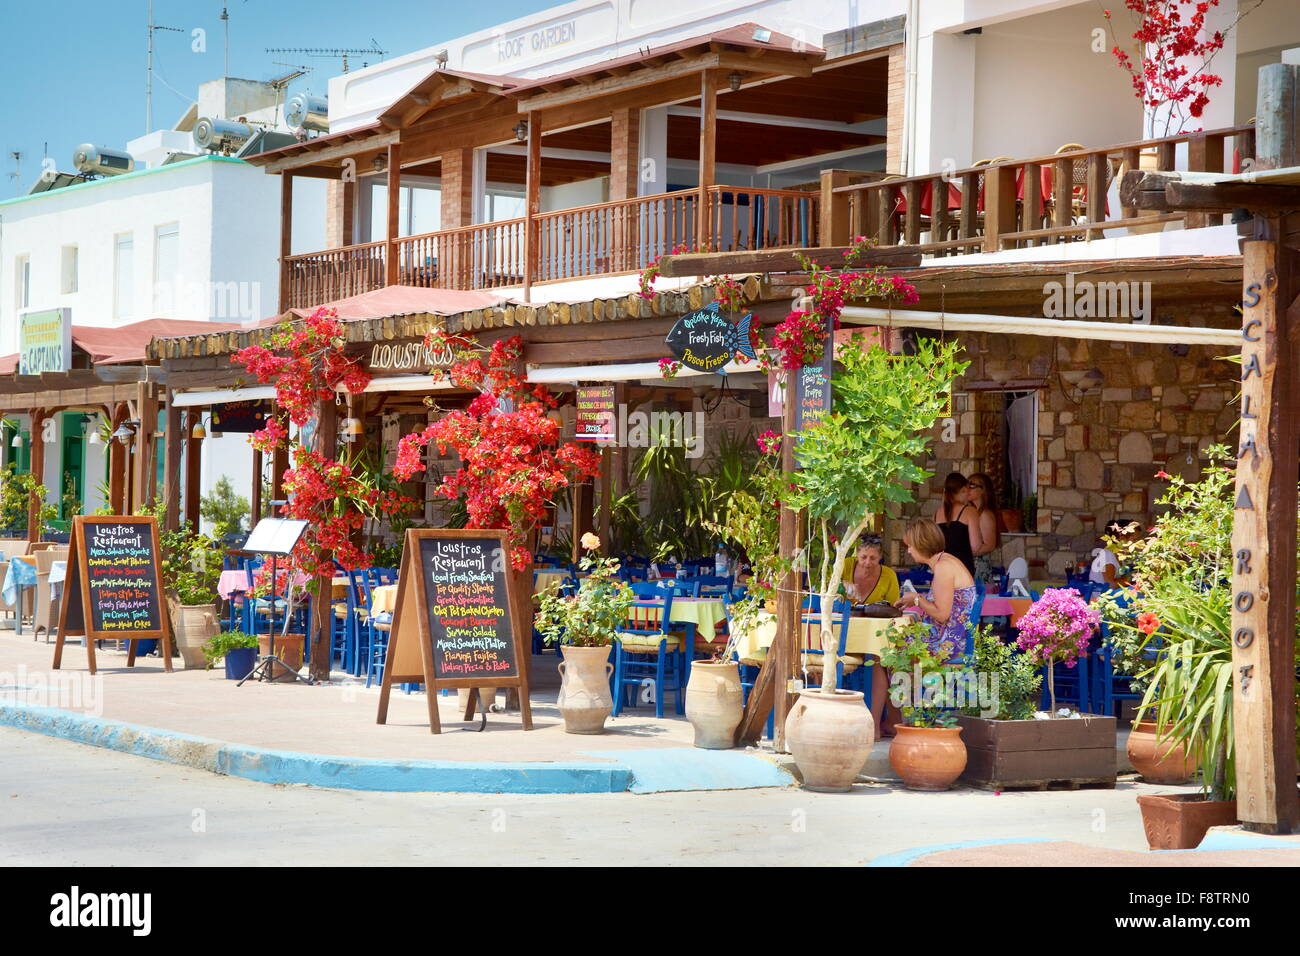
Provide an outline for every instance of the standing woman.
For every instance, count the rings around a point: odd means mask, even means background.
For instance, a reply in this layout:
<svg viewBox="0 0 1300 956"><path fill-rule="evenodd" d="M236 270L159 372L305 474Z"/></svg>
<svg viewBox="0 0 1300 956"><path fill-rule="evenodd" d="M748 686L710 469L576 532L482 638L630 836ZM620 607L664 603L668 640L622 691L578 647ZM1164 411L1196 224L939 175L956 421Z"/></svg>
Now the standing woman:
<svg viewBox="0 0 1300 956"><path fill-rule="evenodd" d="M994 590L994 575L992 570L993 554L1000 546L1000 538L997 512L993 506L996 499L992 479L986 473L974 473L968 479L969 499L976 512L976 522L980 538L980 545L974 548L974 578L982 583L987 591Z"/></svg>
<svg viewBox="0 0 1300 956"><path fill-rule="evenodd" d="M943 535L945 543L944 551L962 563L972 577L975 573L974 554L982 545L976 510L969 503L969 491L967 478L955 471L947 477L944 484L943 501L935 513L934 521Z"/></svg>

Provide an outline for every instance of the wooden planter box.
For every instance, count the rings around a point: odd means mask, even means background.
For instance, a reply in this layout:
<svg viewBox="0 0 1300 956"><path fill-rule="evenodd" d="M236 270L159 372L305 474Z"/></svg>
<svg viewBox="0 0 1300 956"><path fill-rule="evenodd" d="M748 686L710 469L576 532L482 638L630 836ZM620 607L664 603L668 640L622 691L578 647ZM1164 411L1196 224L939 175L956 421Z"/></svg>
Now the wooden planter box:
<svg viewBox="0 0 1300 956"><path fill-rule="evenodd" d="M1002 721L963 716L957 718L969 756L961 781L978 788L995 789L1062 787L1072 789L1082 786L1114 787L1116 779L1116 721L1114 717L1093 716L1067 719Z"/></svg>

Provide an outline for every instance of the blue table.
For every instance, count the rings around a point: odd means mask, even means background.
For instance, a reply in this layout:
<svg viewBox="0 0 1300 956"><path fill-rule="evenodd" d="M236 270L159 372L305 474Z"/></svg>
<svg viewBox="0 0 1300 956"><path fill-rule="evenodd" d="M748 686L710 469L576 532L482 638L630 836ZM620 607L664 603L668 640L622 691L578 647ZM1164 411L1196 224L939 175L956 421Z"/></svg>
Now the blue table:
<svg viewBox="0 0 1300 956"><path fill-rule="evenodd" d="M14 607L16 622L15 628L17 636L22 634L22 604L23 592L36 586L37 578L37 571L34 563L21 556L15 556L9 559L3 587L0 591L6 603Z"/></svg>

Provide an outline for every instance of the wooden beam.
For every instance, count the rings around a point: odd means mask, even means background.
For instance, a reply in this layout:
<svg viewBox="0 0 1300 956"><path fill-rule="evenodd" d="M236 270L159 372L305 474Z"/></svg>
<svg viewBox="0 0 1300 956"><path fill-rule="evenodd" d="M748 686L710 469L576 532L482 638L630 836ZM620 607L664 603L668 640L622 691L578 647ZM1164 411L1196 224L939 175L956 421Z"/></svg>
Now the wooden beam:
<svg viewBox="0 0 1300 956"><path fill-rule="evenodd" d="M397 285L399 281L399 255L397 241L399 237L399 220L401 177L401 165L402 145L394 142L388 148L387 189L387 210L385 264L385 283L389 286Z"/></svg>
<svg viewBox="0 0 1300 956"><path fill-rule="evenodd" d="M181 517L181 475L182 453L187 436L183 433L182 413L180 407L174 403L174 393L169 392L166 410L166 420L164 432L164 502L166 510L165 514L164 529L168 531L175 531L180 527Z"/></svg>
<svg viewBox="0 0 1300 956"><path fill-rule="evenodd" d="M540 114L531 111L527 116L527 134L524 241L524 271L522 287L522 299L528 301L536 272L538 252L535 219L540 213L541 161L541 144L542 132Z"/></svg>
<svg viewBox="0 0 1300 956"><path fill-rule="evenodd" d="M128 455L126 446L115 438L108 441L110 501L109 506L115 514L126 514L128 505L126 490ZM111 418L112 431L116 431L129 416L129 411L125 402L118 402Z"/></svg>
<svg viewBox="0 0 1300 956"><path fill-rule="evenodd" d="M277 311L282 313L288 308L290 285L289 258L292 254L293 174L286 171L281 178L279 282L277 305Z"/></svg>
<svg viewBox="0 0 1300 956"><path fill-rule="evenodd" d="M43 437L44 423L49 414L45 408L31 409L30 456L30 471L38 485L44 485L45 442ZM29 495L28 522L28 542L35 542L39 540L38 513L45 502L34 489ZM15 612L21 615L21 607Z"/></svg>
<svg viewBox="0 0 1300 956"><path fill-rule="evenodd" d="M660 258L660 274L666 277L689 277L693 276L752 273L803 272L804 268L796 256L802 255L814 263L827 268L845 268L842 246L824 246L801 250L769 250L677 255L667 255ZM923 256L918 250L892 246L866 249L856 262L856 267L869 268L875 266L898 268L920 266Z"/></svg>
<svg viewBox="0 0 1300 956"><path fill-rule="evenodd" d="M697 204L698 224L695 244L697 249L704 250L713 248L712 222L713 212L710 203L709 189L715 183L717 116L717 94L721 81L721 74L712 70L706 70L701 75L701 87L700 140L698 165L699 193Z"/></svg>
<svg viewBox="0 0 1300 956"><path fill-rule="evenodd" d="M185 524L196 533L200 528L202 439L192 437L193 428L202 421L202 408L192 408L187 416L186 429L185 475L184 490L184 508Z"/></svg>
<svg viewBox="0 0 1300 956"><path fill-rule="evenodd" d="M1284 319L1280 315L1300 292L1295 271L1278 259L1296 259L1273 241L1245 242L1240 446L1232 537L1233 566L1232 655L1234 682L1233 706L1238 816L1245 828L1272 833L1291 833L1300 825L1300 807L1297 803L1295 738L1296 502L1300 385L1296 367L1300 360L1300 301L1293 305Z"/></svg>
<svg viewBox="0 0 1300 956"><path fill-rule="evenodd" d="M332 146L306 150L286 157L268 162L261 166L265 172L274 174L296 169L300 167L330 162L384 148L399 141L399 131L376 132L340 143Z"/></svg>

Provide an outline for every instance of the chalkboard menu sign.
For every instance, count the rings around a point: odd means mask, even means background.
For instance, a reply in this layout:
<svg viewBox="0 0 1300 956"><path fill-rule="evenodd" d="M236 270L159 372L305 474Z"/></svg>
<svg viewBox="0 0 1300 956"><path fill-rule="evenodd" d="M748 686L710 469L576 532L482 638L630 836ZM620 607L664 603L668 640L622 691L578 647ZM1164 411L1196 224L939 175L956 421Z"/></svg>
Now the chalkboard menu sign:
<svg viewBox="0 0 1300 956"><path fill-rule="evenodd" d="M615 425L617 418L615 404L615 387L611 385L577 387L576 395L575 440L598 440L611 441L615 439Z"/></svg>
<svg viewBox="0 0 1300 956"><path fill-rule="evenodd" d="M523 729L532 729L521 625L515 614L506 532L497 530L408 529L380 696L378 723L386 723L390 689L394 683L419 682L426 686L431 732L441 731L436 691L445 688L518 687ZM465 719L472 718L476 695L472 695Z"/></svg>
<svg viewBox="0 0 1300 956"><path fill-rule="evenodd" d="M162 591L157 527L155 518L138 516L77 516L73 522L72 539L60 613L53 668L60 667L64 637L80 633L85 635L90 673L95 673L94 641L99 640L128 640L128 666L134 666L137 640L162 638L165 670L171 671L170 632Z"/></svg>

